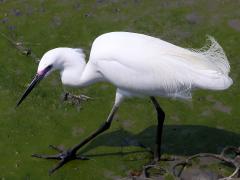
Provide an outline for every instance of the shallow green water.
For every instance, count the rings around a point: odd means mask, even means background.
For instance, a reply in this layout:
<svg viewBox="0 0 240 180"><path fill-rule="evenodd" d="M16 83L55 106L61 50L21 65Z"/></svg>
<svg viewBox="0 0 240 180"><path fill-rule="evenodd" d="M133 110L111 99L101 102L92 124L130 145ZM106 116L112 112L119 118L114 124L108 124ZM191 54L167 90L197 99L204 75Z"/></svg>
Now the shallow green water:
<svg viewBox="0 0 240 180"><path fill-rule="evenodd" d="M63 46L72 47L81 47L88 54L93 40L102 33L113 31L129 31L143 33L164 39L180 46L200 48L204 43L206 34L214 36L224 49L229 59L231 66L231 75L235 84L228 90L219 92L203 91L195 91L192 102L187 102L157 98L166 113L166 125L164 131L163 150L164 154L184 156L200 152L209 152L218 153L225 145L232 145L239 146L240 113L239 108L239 74L240 66L239 62L240 20L239 1L216 0L212 1L200 0L174 1L166 2L159 0L120 0L76 1L72 0L48 1L41 0L35 1L20 0L16 1L1 0L0 5L0 31L17 42L22 41L38 57L51 48ZM31 158L32 153L54 153L47 145L52 144L65 147L69 147L81 140L98 127L106 118L114 101L115 89L111 84L100 83L85 89L74 89L62 87L58 73L52 75L35 89L19 109L15 109L15 104L18 99L35 73L37 65L31 58L21 54L19 50L4 37L0 35L0 139L0 179L117 179L128 176L131 171L139 169L150 160L150 154L142 148L134 146L139 142L151 147L154 143L154 131L156 122L154 109L148 99L131 99L123 103L110 130L98 138L83 149L83 153L92 157L90 161L72 161L49 178L48 171L57 162ZM62 103L60 96L65 89L76 94L82 93L96 99L83 104L81 111L69 104Z"/></svg>

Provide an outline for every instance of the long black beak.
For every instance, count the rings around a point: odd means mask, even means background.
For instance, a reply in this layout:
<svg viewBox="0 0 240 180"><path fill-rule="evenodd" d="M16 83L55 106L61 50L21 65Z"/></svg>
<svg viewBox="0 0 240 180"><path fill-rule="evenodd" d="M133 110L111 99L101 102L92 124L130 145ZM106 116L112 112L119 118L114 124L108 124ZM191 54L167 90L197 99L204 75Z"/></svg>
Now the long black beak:
<svg viewBox="0 0 240 180"><path fill-rule="evenodd" d="M43 79L45 74L39 75L41 74L36 74L36 75L28 87L25 91L20 99L17 104L16 106L17 108L28 95L33 89L35 87L36 87L39 82Z"/></svg>
<svg viewBox="0 0 240 180"><path fill-rule="evenodd" d="M20 99L16 105L17 108L28 95L33 89L33 88L37 86L37 85L44 77L52 68L54 66L50 65L48 66L47 66L44 70L39 73L36 74L36 75L28 87L25 91Z"/></svg>

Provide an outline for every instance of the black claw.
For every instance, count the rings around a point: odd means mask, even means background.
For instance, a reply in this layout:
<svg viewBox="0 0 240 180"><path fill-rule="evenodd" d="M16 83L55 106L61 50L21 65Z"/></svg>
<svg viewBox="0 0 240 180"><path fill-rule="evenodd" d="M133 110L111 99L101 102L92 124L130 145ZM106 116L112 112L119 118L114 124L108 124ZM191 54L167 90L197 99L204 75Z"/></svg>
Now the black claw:
<svg viewBox="0 0 240 180"><path fill-rule="evenodd" d="M58 154L54 155L50 155L36 154L32 154L32 157L39 158L48 159L52 159L59 160L59 161L56 165L56 166L49 170L49 175L53 174L54 172L63 166L63 165L72 160L89 160L89 158L83 156L77 155L74 153L76 152L71 149L64 151L60 149L59 148L52 145L49 145L49 147L59 152Z"/></svg>
<svg viewBox="0 0 240 180"><path fill-rule="evenodd" d="M38 158L42 158L42 155L38 154L33 154L30 156Z"/></svg>
<svg viewBox="0 0 240 180"><path fill-rule="evenodd" d="M90 158L83 156L76 156L76 159L81 160L90 160Z"/></svg>
<svg viewBox="0 0 240 180"><path fill-rule="evenodd" d="M53 173L61 167L66 163L68 162L68 161L64 159L62 160L58 163L57 164L55 167L49 170L49 175L53 174Z"/></svg>
<svg viewBox="0 0 240 180"><path fill-rule="evenodd" d="M55 150L60 153L61 153L63 152L64 151L59 148L55 146L51 145L49 145L49 147Z"/></svg>
<svg viewBox="0 0 240 180"><path fill-rule="evenodd" d="M62 158L58 155L48 155L36 154L32 154L32 157L38 158L49 159L60 159Z"/></svg>

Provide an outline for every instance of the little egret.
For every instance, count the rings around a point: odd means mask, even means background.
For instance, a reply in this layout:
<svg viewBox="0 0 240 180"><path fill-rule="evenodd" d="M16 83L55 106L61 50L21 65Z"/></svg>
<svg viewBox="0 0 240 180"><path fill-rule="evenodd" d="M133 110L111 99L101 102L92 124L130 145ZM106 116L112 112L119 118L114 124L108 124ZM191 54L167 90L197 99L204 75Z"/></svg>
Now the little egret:
<svg viewBox="0 0 240 180"><path fill-rule="evenodd" d="M49 172L52 173L69 161L76 159L86 159L82 156L77 155L77 151L83 146L110 127L113 118L120 104L125 98L132 97L136 97L149 96L156 110L158 121L156 139L156 146L154 156L154 161L159 161L161 156L161 138L165 114L155 98L155 96L161 96L187 99L191 98L191 90L197 89L224 90L231 86L232 80L228 75L230 71L230 66L226 56L222 48L212 37L208 37L210 44L199 50L189 49L182 48L157 38L141 34L126 32L110 32L97 37L93 43L88 63L86 65L85 56L82 49L66 48L56 48L49 51L44 54L40 61L36 75L16 105L18 106L41 80L55 70L60 70L61 81L65 85L80 87L85 87L96 82L105 81L113 84L117 89L116 91L115 102L109 115L105 123L80 143L64 152L55 146L50 146L59 152L57 155L47 155L33 154L34 157L49 159L57 159L61 161Z"/></svg>

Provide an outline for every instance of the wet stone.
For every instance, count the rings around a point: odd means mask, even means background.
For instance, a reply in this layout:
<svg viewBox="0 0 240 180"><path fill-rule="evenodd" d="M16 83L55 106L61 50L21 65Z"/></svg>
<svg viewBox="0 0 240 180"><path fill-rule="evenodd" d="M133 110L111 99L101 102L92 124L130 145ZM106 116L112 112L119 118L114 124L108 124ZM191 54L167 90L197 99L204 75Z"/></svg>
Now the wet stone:
<svg viewBox="0 0 240 180"><path fill-rule="evenodd" d="M32 6L28 6L27 9L27 15L30 16L34 13L35 10L34 9Z"/></svg>
<svg viewBox="0 0 240 180"><path fill-rule="evenodd" d="M4 24L8 22L10 20L6 17L5 17L1 19L1 22Z"/></svg>
<svg viewBox="0 0 240 180"><path fill-rule="evenodd" d="M228 21L228 25L233 29L237 31L240 31L240 19L233 19Z"/></svg>
<svg viewBox="0 0 240 180"><path fill-rule="evenodd" d="M221 112L229 114L231 113L232 108L223 104L222 102L217 101L214 105L214 109L215 109Z"/></svg>
<svg viewBox="0 0 240 180"><path fill-rule="evenodd" d="M11 14L17 16L21 16L22 14L20 10L18 9L13 9L12 11L11 9Z"/></svg>
<svg viewBox="0 0 240 180"><path fill-rule="evenodd" d="M57 27L61 25L62 23L62 21L60 17L56 16L54 16L52 20L53 25Z"/></svg>
<svg viewBox="0 0 240 180"><path fill-rule="evenodd" d="M102 3L106 2L106 0L96 0L97 3Z"/></svg>
<svg viewBox="0 0 240 180"><path fill-rule="evenodd" d="M8 28L8 30L12 31L16 30L16 26L14 25L9 25Z"/></svg>
<svg viewBox="0 0 240 180"><path fill-rule="evenodd" d="M42 5L39 9L40 14L41 13L45 13L46 12L46 8L43 6Z"/></svg>
<svg viewBox="0 0 240 180"><path fill-rule="evenodd" d="M90 13L85 13L84 16L85 17L87 18L92 16L92 14Z"/></svg>
<svg viewBox="0 0 240 180"><path fill-rule="evenodd" d="M76 4L74 4L73 8L79 11L81 9L81 5L78 1Z"/></svg>
<svg viewBox="0 0 240 180"><path fill-rule="evenodd" d="M202 18L202 17L194 12L191 13L186 15L185 17L188 23L193 24L197 24L201 22Z"/></svg>

